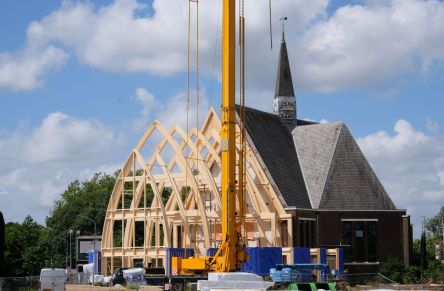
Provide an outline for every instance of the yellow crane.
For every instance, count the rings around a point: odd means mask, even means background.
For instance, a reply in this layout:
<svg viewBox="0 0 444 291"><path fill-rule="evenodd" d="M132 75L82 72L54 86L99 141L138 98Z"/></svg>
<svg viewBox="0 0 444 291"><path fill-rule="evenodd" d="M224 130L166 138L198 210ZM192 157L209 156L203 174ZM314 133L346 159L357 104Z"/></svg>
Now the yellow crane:
<svg viewBox="0 0 444 291"><path fill-rule="evenodd" d="M222 242L214 257L205 256L188 258L172 257L172 269L178 270L179 274L205 274L209 272L232 272L238 270L240 266L245 260L246 257L244 247L240 246L239 241L240 235L237 230L238 226L236 219L236 151L235 143L236 125L235 92L235 59L236 55L235 42L236 27L235 17L236 11L235 0L223 0L223 7L222 14L223 20L222 33L222 125L220 133L221 139L221 150L222 154L221 161L221 184L222 188L221 199L222 205L221 226ZM239 186L240 192L239 197L239 201L243 201L243 179L242 177ZM240 218L243 219L243 208L241 205ZM241 161L239 174L243 172Z"/></svg>

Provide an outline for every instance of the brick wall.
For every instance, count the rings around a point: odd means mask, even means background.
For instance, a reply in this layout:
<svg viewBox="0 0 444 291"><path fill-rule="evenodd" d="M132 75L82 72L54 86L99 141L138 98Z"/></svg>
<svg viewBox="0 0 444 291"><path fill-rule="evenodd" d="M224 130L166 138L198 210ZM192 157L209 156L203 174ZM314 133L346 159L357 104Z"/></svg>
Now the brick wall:
<svg viewBox="0 0 444 291"><path fill-rule="evenodd" d="M405 210L393 211L327 211L305 210L296 210L294 213L293 227L294 233L294 246L301 246L299 220L303 218L308 219L315 219L315 247L331 247L340 245L342 242L342 220L347 219L354 220L377 219L377 259L380 263L390 256L398 257L402 261L408 264L411 256L410 250L411 242L411 234L406 232L410 232L412 227L406 227ZM365 267L354 266L353 269L357 271Z"/></svg>

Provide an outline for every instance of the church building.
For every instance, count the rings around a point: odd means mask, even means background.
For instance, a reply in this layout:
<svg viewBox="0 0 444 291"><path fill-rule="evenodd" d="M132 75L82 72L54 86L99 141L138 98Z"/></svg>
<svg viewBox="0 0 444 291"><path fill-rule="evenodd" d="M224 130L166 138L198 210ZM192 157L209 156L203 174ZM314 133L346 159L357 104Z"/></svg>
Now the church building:
<svg viewBox="0 0 444 291"><path fill-rule="evenodd" d="M282 246L283 262L293 263L293 247L344 247L345 267L349 273L376 272L380 263L391 256L399 258L407 266L411 261L412 229L406 209L397 209L345 124L341 122L319 123L298 119L296 101L284 34L281 43L274 100L269 99L275 113L270 113L251 108L245 108L247 140L246 159L246 212L245 225L247 246ZM158 119L148 128L124 164L110 199L105 219L102 240L103 269L108 274L119 267L146 266L164 266L167 247L182 247L193 248L196 253L205 254L208 248L217 247L221 240L220 185L220 120L214 109L210 109L201 127L185 131L178 124L166 129Z"/></svg>

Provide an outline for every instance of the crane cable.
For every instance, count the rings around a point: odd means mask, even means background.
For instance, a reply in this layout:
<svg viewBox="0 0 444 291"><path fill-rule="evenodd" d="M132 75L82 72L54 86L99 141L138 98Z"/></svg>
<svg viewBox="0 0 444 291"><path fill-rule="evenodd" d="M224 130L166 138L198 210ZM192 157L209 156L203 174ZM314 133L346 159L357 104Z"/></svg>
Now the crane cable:
<svg viewBox="0 0 444 291"><path fill-rule="evenodd" d="M199 0L190 0L196 3L196 90L196 130L196 145L195 143L196 151L195 160L196 164L196 168L195 173L196 173L198 188L199 186ZM196 242L197 232L197 223L195 220L194 233L194 249L197 250ZM194 203L196 210L198 207L196 201L197 192L194 196ZM199 193L200 193L199 187L198 189Z"/></svg>
<svg viewBox="0 0 444 291"><path fill-rule="evenodd" d="M239 45L240 49L239 58L239 83L240 95L240 140L239 163L239 183L240 181L239 190L239 214L242 244L246 243L245 219L244 206L245 208L246 188L246 149L245 106L245 21L244 0L239 0Z"/></svg>
<svg viewBox="0 0 444 291"><path fill-rule="evenodd" d="M217 53L219 34L219 29L221 13L221 9L222 5L221 0L219 0L218 18L217 20L215 37L215 41L213 55L212 66L211 77L212 75L210 86L210 103L212 106L213 102L213 86L215 78L216 61L217 57Z"/></svg>
<svg viewBox="0 0 444 291"><path fill-rule="evenodd" d="M216 29L215 36L213 53L212 62L211 77L210 88L209 103L211 107L214 104L213 99L214 95L213 94L213 88L214 82L216 78L215 73L217 56L218 48L219 30L221 14L222 3L221 1L223 0L219 0L218 11L218 16L216 24ZM215 220L211 221L210 219L210 239L212 239L215 232L215 224L216 224ZM210 192L210 211L211 209L211 200L212 202L211 190ZM214 239L213 243L216 243L216 240ZM215 193L215 195L220 195L217 193Z"/></svg>
<svg viewBox="0 0 444 291"><path fill-rule="evenodd" d="M196 154L195 158L196 164L196 172L197 180L200 180L198 179L199 171L199 0L193 0L196 4L196 130ZM196 200L195 203L196 205Z"/></svg>
<svg viewBox="0 0 444 291"><path fill-rule="evenodd" d="M270 49L273 49L273 45L272 30L272 7L271 0L269 0L269 28L270 44Z"/></svg>
<svg viewBox="0 0 444 291"><path fill-rule="evenodd" d="M189 158L190 160L188 143L189 135L189 122L190 88L190 74L191 70L190 68L191 60L190 62L191 48L191 2L196 3L196 90L196 130L197 128L196 137L196 151L193 164L192 173L194 176L194 173L199 174L199 161L198 157L199 153L199 95L199 6L199 0L188 0L188 15L187 48L187 82L186 105L186 135L185 139L186 151L186 167L189 168ZM195 220L194 229L194 248L196 251L196 231L197 225ZM188 168L185 172L186 188L187 193L189 188L188 183ZM194 207L197 208L196 197L197 193L194 193L193 197ZM186 235L184 244L186 249ZM194 162L196 167L194 169ZM195 179L194 177L191 178ZM198 177L197 180L198 183Z"/></svg>
<svg viewBox="0 0 444 291"><path fill-rule="evenodd" d="M190 90L190 52L191 18L191 5L190 0L188 2L188 20L187 43L187 80L186 103L186 136L184 142L185 142L186 152L185 163L186 161L185 170L185 189L184 187L185 195L185 199L187 198L189 193L187 193L189 188L188 183L189 151L188 143L189 125L189 112ZM186 227L184 227L184 233L183 246L185 250L183 256L185 259L186 255L186 251L187 247L186 242Z"/></svg>

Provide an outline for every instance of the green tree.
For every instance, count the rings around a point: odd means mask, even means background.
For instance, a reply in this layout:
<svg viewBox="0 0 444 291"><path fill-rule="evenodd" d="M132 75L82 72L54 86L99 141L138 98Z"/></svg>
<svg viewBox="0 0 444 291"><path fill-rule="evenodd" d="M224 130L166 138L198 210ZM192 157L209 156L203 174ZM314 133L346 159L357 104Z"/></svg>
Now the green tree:
<svg viewBox="0 0 444 291"><path fill-rule="evenodd" d="M97 235L101 235L108 203L115 183L118 172L113 175L109 175L100 173L96 173L92 178L83 182L76 180L69 184L67 188L62 194L60 199L56 201L54 207L46 219L47 231L44 237L45 243L55 246L52 252L53 256L53 261L56 266L64 266L66 255L66 243L63 241L69 242L69 230L80 231L81 235L94 235L94 223L82 217L88 217L96 222L97 230Z"/></svg>
<svg viewBox="0 0 444 291"><path fill-rule="evenodd" d="M90 179L83 182L76 180L70 183L59 199L55 203L46 219L46 228L38 224L29 216L21 223L7 223L5 237L6 245L6 262L8 270L7 276L15 276L38 275L42 267L67 267L69 260L68 246L69 242L69 230L80 231L81 235L94 235L94 223L82 217L88 217L96 222L97 230L97 235L101 235L107 208L119 171L112 175L97 173ZM150 206L154 198L154 194L150 186L146 188L146 207ZM162 194L162 201L166 203L173 189L165 187ZM129 207L133 196L125 195L125 203ZM119 228L116 228L115 237L116 242L121 241ZM124 189L129 190L133 189L133 185L127 182ZM182 191L182 195L187 195L189 191ZM143 242L140 238L137 243L142 244ZM143 204L138 206L143 207Z"/></svg>
<svg viewBox="0 0 444 291"><path fill-rule="evenodd" d="M30 216L27 216L22 224L16 223L7 223L5 229L5 259L7 276L22 276L35 275L39 274L40 270L43 266L47 253L40 243L44 231L44 227L35 222Z"/></svg>
<svg viewBox="0 0 444 291"><path fill-rule="evenodd" d="M443 227L442 223L444 219L444 206L442 206L438 214L431 218L427 220L426 228L429 233L434 237L440 237L442 240L442 231L443 231L442 227Z"/></svg>
<svg viewBox="0 0 444 291"><path fill-rule="evenodd" d="M444 283L444 264L435 260L435 243L442 241L441 219L444 218L444 207L442 207L439 213L428 221L425 228L426 231L422 231L421 239L415 239L413 242L412 265L406 269L400 260L397 258L390 257L385 261L381 263L379 270L382 274L397 282L406 284L409 283L423 283L427 282Z"/></svg>
<svg viewBox="0 0 444 291"><path fill-rule="evenodd" d="M420 266L421 262L420 245L420 239L415 239L413 240L412 257L412 265L419 266Z"/></svg>
<svg viewBox="0 0 444 291"><path fill-rule="evenodd" d="M22 245L21 232L21 223L10 222L5 225L5 254L6 272L6 276L17 275L16 271L21 268L22 260L21 253L23 249Z"/></svg>
<svg viewBox="0 0 444 291"><path fill-rule="evenodd" d="M62 194L60 199L54 203L56 204L46 219L46 225L52 229L55 233L65 237L69 234L70 229L82 230L82 234L92 235L94 231L94 225L89 221L79 216L85 216L95 221L97 225L97 231L99 235L103 226L106 211L109 199L113 189L116 180L116 176L97 173L92 178L81 183L77 180L69 184L68 188Z"/></svg>
<svg viewBox="0 0 444 291"><path fill-rule="evenodd" d="M0 276L4 276L3 275L5 272L5 259L4 255L5 249L5 224L3 215L1 211L0 212Z"/></svg>
<svg viewBox="0 0 444 291"><path fill-rule="evenodd" d="M425 231L423 231L421 237L420 245L421 263L421 267L424 269L426 269L428 264L427 251L427 241Z"/></svg>
<svg viewBox="0 0 444 291"><path fill-rule="evenodd" d="M388 257L381 265L379 269L379 272L383 275L398 283L402 282L403 275L405 271L405 268L402 262L396 257Z"/></svg>
<svg viewBox="0 0 444 291"><path fill-rule="evenodd" d="M442 206L439 212L433 217L427 220L426 227L428 237L427 238L427 248L428 258L430 262L436 261L435 254L435 244L439 243L441 246L441 259L443 259L444 252L443 239L443 233L444 211L444 206Z"/></svg>

